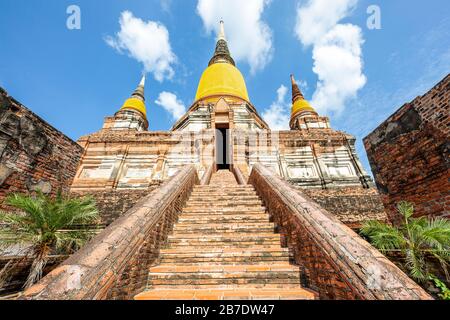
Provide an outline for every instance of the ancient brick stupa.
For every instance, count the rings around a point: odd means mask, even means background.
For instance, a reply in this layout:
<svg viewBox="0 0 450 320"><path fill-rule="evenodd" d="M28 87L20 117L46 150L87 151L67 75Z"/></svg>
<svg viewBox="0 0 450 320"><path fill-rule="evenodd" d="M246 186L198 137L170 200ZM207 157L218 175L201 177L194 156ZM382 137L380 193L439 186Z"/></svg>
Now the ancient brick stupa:
<svg viewBox="0 0 450 320"><path fill-rule="evenodd" d="M169 247L162 251L162 264L152 268L149 281L156 289L140 295L140 299L155 298L164 294L163 288L189 283L206 284L198 270L186 264L204 261L216 266L204 271L208 275L219 276L218 269L239 274L245 278L258 277L265 272L267 288L281 278L286 284L286 297L312 298L309 293L288 284L298 283L298 268L289 266L288 252L280 247L280 242L264 211L263 204L252 188L239 186L233 174L237 170L245 181L258 161L306 193L351 227L358 227L363 220L374 219L384 220L384 211L370 178L362 166L355 151L355 137L332 129L328 118L318 114L305 98L292 75L292 112L289 131L272 131L251 102L244 79L230 53L225 35L224 26L222 21L215 51L199 82L194 101L188 111L173 126L172 130L165 132L149 132L144 93L145 77L131 96L113 117L108 117L100 131L79 140L85 151L71 189L73 193L94 195L99 203L106 224L112 222L134 204L136 200L155 189L187 165L194 165L201 180L213 171L210 185L195 189L177 225ZM228 241L237 241L235 250L229 252L229 259L216 252ZM231 258L239 253L241 246L247 247L245 254L254 257L252 261ZM275 269L253 268L247 264L259 264L269 261ZM241 267L215 264L226 260L241 263ZM227 230L235 230L241 238L235 240ZM220 234L225 237L205 242L208 237ZM198 247L202 248L204 256L190 252ZM221 284L220 279L210 284Z"/></svg>
<svg viewBox="0 0 450 320"><path fill-rule="evenodd" d="M222 21L215 51L199 82L194 101L190 108L173 126L172 131L162 132L148 131L147 113L144 93L145 77L131 96L114 116L106 118L102 130L79 140L85 151L72 187L73 192L102 194L101 198L106 200L120 194L123 203L154 188L188 164L194 164L201 178L212 165L214 170L223 169L232 171L237 167L247 179L254 164L260 162L274 170L277 174L299 188L303 189L315 200L338 216L345 223L357 227L364 219L384 217L384 212L370 178L361 164L355 149L355 137L332 129L328 118L318 114L305 98L292 75L292 112L289 131L272 131L251 102L243 75L236 66L228 48Z"/></svg>
<svg viewBox="0 0 450 320"><path fill-rule="evenodd" d="M152 110L145 102L145 77L115 115L106 118L102 130L78 140L84 151L70 191L76 195L91 195L95 197L105 225L109 225L97 238L24 295L29 298L98 299L313 299L392 299L397 291L405 297L426 298L411 280L350 229L359 227L365 220L385 220L386 216L377 192L357 156L354 136L332 129L328 118L319 114L306 99L292 75L292 112L288 131L272 131L253 105L243 76L237 67L228 46L222 21L215 51L199 82L194 101L185 114L175 123L170 131L158 132L150 131L147 115ZM81 271L81 288L64 288L73 267ZM381 280L381 289L370 284Z"/></svg>

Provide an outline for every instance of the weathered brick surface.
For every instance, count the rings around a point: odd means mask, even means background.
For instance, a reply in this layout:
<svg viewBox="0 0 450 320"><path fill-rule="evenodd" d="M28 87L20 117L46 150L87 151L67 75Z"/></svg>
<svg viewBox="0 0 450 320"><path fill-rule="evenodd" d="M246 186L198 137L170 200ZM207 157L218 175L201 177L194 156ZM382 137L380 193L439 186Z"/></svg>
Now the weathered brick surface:
<svg viewBox="0 0 450 320"><path fill-rule="evenodd" d="M76 197L91 196L95 199L101 218L101 224L105 225L109 225L124 214L135 205L138 201L146 196L159 187L159 184L154 184L145 190L138 189L138 190L133 189L121 190L108 190L96 191L96 190L80 192L72 192L71 195Z"/></svg>
<svg viewBox="0 0 450 320"><path fill-rule="evenodd" d="M342 222L351 228L356 229L360 228L365 221L373 220L382 221L387 221L387 216L380 196L375 188L365 189L361 187L342 187L344 188L322 189L314 189L296 188L301 192L307 195L324 209L333 214Z"/></svg>
<svg viewBox="0 0 450 320"><path fill-rule="evenodd" d="M262 165L256 164L253 169L249 181L256 189L281 232L285 242L292 251L295 260L302 270L302 278L304 282L308 283L310 288L318 292L321 299L401 299L432 299L427 293L398 268L379 252L336 218L313 201L299 192L295 188Z"/></svg>
<svg viewBox="0 0 450 320"><path fill-rule="evenodd" d="M67 300L72 299L94 300L109 299L130 299L145 288L149 267L158 257L160 248L166 241L178 217L178 214L188 198L195 184L199 183L195 168L191 166L187 166L153 192L139 201L136 205L92 240L82 249L67 260L38 283L23 294L23 299Z"/></svg>
<svg viewBox="0 0 450 320"><path fill-rule="evenodd" d="M428 215L433 216L449 216L450 204L450 134L450 75L449 75L426 94L406 104L396 112L364 139L365 146L376 182L391 221L396 222L401 218L395 209L397 203L404 200L414 203L416 216Z"/></svg>
<svg viewBox="0 0 450 320"><path fill-rule="evenodd" d="M82 152L82 147L54 128L18 102L7 95L5 91L0 88L0 208L6 195L13 193L27 193L39 189L45 193L55 195L59 189L67 192L75 175Z"/></svg>

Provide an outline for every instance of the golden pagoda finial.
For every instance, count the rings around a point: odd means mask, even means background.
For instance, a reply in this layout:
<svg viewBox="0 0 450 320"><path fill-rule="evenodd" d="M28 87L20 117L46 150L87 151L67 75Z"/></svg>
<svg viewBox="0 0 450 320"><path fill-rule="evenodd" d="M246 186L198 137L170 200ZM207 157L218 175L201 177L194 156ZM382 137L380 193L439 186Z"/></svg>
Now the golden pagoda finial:
<svg viewBox="0 0 450 320"><path fill-rule="evenodd" d="M209 66L218 62L222 62L229 63L235 66L235 62L231 56L228 46L226 38L225 33L224 21L222 19L220 22L220 27L215 51L213 56L209 63Z"/></svg>
<svg viewBox="0 0 450 320"><path fill-rule="evenodd" d="M140 83L139 86L145 87L146 78L146 74L144 73L143 75Z"/></svg>
<svg viewBox="0 0 450 320"><path fill-rule="evenodd" d="M220 27L219 31L218 40L222 40L226 41L225 31L224 22L223 20L220 20Z"/></svg>
<svg viewBox="0 0 450 320"><path fill-rule="evenodd" d="M139 112L146 118L145 92L145 89L146 75L144 74L138 86L133 93L129 99L127 99L123 105L120 110L127 109L129 109L134 110Z"/></svg>
<svg viewBox="0 0 450 320"><path fill-rule="evenodd" d="M294 120L303 114L311 114L318 115L315 110L304 97L293 75L291 73L292 93L292 101L291 124L291 130L294 126Z"/></svg>
<svg viewBox="0 0 450 320"><path fill-rule="evenodd" d="M292 101L293 105L297 100L303 99L304 101L304 97L295 79L293 74L291 74L292 91Z"/></svg>

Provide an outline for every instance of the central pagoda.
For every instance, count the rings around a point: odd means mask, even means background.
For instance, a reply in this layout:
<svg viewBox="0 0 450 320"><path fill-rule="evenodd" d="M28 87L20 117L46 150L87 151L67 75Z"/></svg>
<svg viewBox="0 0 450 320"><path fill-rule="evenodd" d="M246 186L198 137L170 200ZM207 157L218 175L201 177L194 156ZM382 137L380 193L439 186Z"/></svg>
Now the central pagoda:
<svg viewBox="0 0 450 320"><path fill-rule="evenodd" d="M214 53L200 79L194 103L189 109L187 113L174 125L173 130L200 131L204 129L232 129L237 128L254 130L255 129L269 129L268 125L260 116L255 107L251 104L244 77L237 67L235 62L231 55L225 34L224 22L220 20L220 29Z"/></svg>

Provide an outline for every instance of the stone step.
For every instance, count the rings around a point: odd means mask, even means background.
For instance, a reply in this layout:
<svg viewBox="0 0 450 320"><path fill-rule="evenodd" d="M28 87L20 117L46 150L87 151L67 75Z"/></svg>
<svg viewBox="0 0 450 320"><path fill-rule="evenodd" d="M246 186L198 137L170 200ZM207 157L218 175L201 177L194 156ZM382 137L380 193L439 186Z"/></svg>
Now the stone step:
<svg viewBox="0 0 450 320"><path fill-rule="evenodd" d="M192 202L188 203L185 207L185 209L198 208L207 208L211 207L212 209L229 208L253 208L255 207L264 208L264 207L259 200L251 200L247 201L247 200L242 201L238 200L234 200L232 201L228 201L196 202Z"/></svg>
<svg viewBox="0 0 450 320"><path fill-rule="evenodd" d="M257 234L237 234L227 235L229 234L222 235L218 233L216 234L209 234L183 233L175 233L169 236L169 240L182 240L191 241L189 240L197 241L212 242L210 241L219 242L228 242L251 241L270 240L274 240L280 241L280 235L270 232L264 233L262 232Z"/></svg>
<svg viewBox="0 0 450 320"><path fill-rule="evenodd" d="M206 229L197 230L187 230L189 229L182 230L178 229L174 230L173 236L186 239L203 238L206 236L212 236L229 237L234 235L239 237L247 235L252 236L257 236L261 234L273 233L273 228L267 228L262 230L254 229L223 229L217 230L210 228Z"/></svg>
<svg viewBox="0 0 450 320"><path fill-rule="evenodd" d="M225 283L231 279L254 280L254 283L264 283L271 284L264 281L273 280L272 284L283 283L289 283L289 280L299 280L299 269L289 265L283 266L278 266L278 270L271 270L270 266L250 265L234 265L212 266L182 266L165 265L150 268L150 281L165 280L172 282L182 279L191 280L196 280L200 285L202 280L222 281ZM210 284L210 281L205 281L205 284ZM190 284L186 282L180 284ZM282 282L276 282L282 280Z"/></svg>
<svg viewBox="0 0 450 320"><path fill-rule="evenodd" d="M298 272L288 271L284 271L242 272L233 272L186 272L182 273L172 272L151 272L149 276L148 287L150 288L154 286L163 287L169 287L175 285L189 285L199 287L206 285L214 285L218 286L227 285L237 285L254 284L265 285L270 284L272 285L295 284L299 285L300 281L300 277Z"/></svg>
<svg viewBox="0 0 450 320"><path fill-rule="evenodd" d="M180 215L178 224L179 223L205 224L210 223L234 223L234 224L242 222L244 223L251 222L269 222L269 217L261 215L249 214L244 215L215 215L200 217L197 215L188 216Z"/></svg>
<svg viewBox="0 0 450 320"><path fill-rule="evenodd" d="M210 266L221 266L242 264L263 265L273 264L287 261L286 258L258 258L256 261L255 258L243 257L232 257L230 258L217 258L213 260L208 258L191 258L169 259L162 259L160 262L169 265L174 265L197 266L207 265Z"/></svg>
<svg viewBox="0 0 450 320"><path fill-rule="evenodd" d="M274 242L270 242L266 241L261 243L251 242L236 242L232 243L220 244L220 248L226 248L247 249L253 248L264 249L275 248L280 245ZM208 251L213 248L217 248L218 244L199 243L195 243L189 244L180 242L182 243L170 243L163 248L167 248L170 246L175 249L184 250L193 248L192 249Z"/></svg>
<svg viewBox="0 0 450 320"><path fill-rule="evenodd" d="M227 187L231 188L253 188L253 185L249 184L232 184ZM204 188L217 189L218 186L217 185L213 185L209 184L210 185L203 185L205 186L200 185L196 185L195 188ZM213 181L215 180L210 180Z"/></svg>
<svg viewBox="0 0 450 320"><path fill-rule="evenodd" d="M226 242L219 240L213 240L207 241L188 239L169 239L168 245L175 248L186 247L202 247L206 249L212 247L220 246L223 247L227 247L246 248L254 246L262 246L262 247L279 245L280 241L279 239L271 239L251 240L247 241L241 240L230 241Z"/></svg>
<svg viewBox="0 0 450 320"><path fill-rule="evenodd" d="M253 243L244 243L228 245L221 245L220 247L216 246L198 245L191 245L190 247L185 245L166 246L161 249L169 249L169 248L181 251L194 250L199 250L207 252L213 252L211 251L218 248L223 249L234 249L243 250L254 249L258 250L275 249L279 249L280 245L278 244L274 245L273 243L267 244L257 244Z"/></svg>
<svg viewBox="0 0 450 320"><path fill-rule="evenodd" d="M236 195L219 195L215 196L207 195L209 196L203 195L195 195L193 193L189 199L189 203L192 202L200 201L209 202L220 200L250 200L261 201L261 199L256 194L252 193L251 194L247 194L243 195L242 194Z"/></svg>
<svg viewBox="0 0 450 320"><path fill-rule="evenodd" d="M241 273L256 272L254 273L263 272L292 272L296 275L299 271L298 268L291 265L287 262L283 263L268 264L263 266L250 264L250 265L245 264L235 265L202 266L194 265L170 265L162 264L158 266L151 267L149 271L152 275L168 274L172 273L183 274L205 274L223 277L224 275Z"/></svg>
<svg viewBox="0 0 450 320"><path fill-rule="evenodd" d="M237 214L254 213L267 214L265 208L263 207L239 207L235 208L231 207L208 207L206 206L202 207L198 207L186 208L181 212L184 213L207 214L208 213L226 213Z"/></svg>
<svg viewBox="0 0 450 320"><path fill-rule="evenodd" d="M281 255L267 255L237 256L233 255L229 256L225 255L220 255L218 254L214 256L210 255L200 256L176 255L178 256L168 255L161 258L160 263L168 265L219 265L221 266L228 265L244 264L251 265L267 265L285 262L289 261L289 253L284 253Z"/></svg>
<svg viewBox="0 0 450 320"><path fill-rule="evenodd" d="M263 220L246 222L237 223L239 224L234 224L212 223L207 225L199 224L178 223L174 225L174 230L185 230L188 228L198 228L198 230L205 228L214 228L227 230L230 229L243 229L248 228L252 229L261 228L274 228L274 224L267 219Z"/></svg>
<svg viewBox="0 0 450 320"><path fill-rule="evenodd" d="M185 234L198 233L202 234L217 233L257 233L264 232L262 233L272 232L273 234L275 228L273 224L264 222L264 223L249 225L243 225L243 226L232 224L211 225L209 224L205 225L201 224L194 225L184 224L177 224L173 230L173 234Z"/></svg>
<svg viewBox="0 0 450 320"><path fill-rule="evenodd" d="M260 283L250 284L247 283L238 285L234 284L224 284L220 285L214 284L205 284L201 285L181 284L175 285L177 284L161 286L161 288L168 289L184 290L188 290L195 289L193 290L204 289L212 290L217 289L223 290L234 289L257 289L261 288L282 289L299 289L302 287L297 283L292 284L288 283L284 283L280 284L279 283L267 284ZM155 286L151 287L152 286L147 285L147 290L152 290L159 289L159 286Z"/></svg>
<svg viewBox="0 0 450 320"><path fill-rule="evenodd" d="M251 287L246 289L239 287L241 288L225 289L162 289L146 291L136 296L134 300L263 300L312 300L318 298L316 294L311 291L297 287L289 288L264 287L260 288Z"/></svg>
<svg viewBox="0 0 450 320"><path fill-rule="evenodd" d="M208 224L196 224L188 225L180 224L173 231L170 235L185 234L188 238L193 237L202 238L205 236L219 235L224 237L228 237L234 234L237 236L243 236L247 234L251 236L256 236L262 233L266 234L269 233L273 233L274 229L273 227L266 227L262 229L256 228L238 228L233 224L223 224L220 229L211 228Z"/></svg>
<svg viewBox="0 0 450 320"><path fill-rule="evenodd" d="M201 202L203 201L195 202L188 202L188 203L185 207L185 209L199 208L203 207L203 208L207 207L218 208L241 208L239 207L246 208L264 208L261 204L260 200L237 200L233 201L221 201Z"/></svg>
<svg viewBox="0 0 450 320"><path fill-rule="evenodd" d="M242 248L210 248L207 252L202 249L191 248L186 250L184 248L181 252L180 249L174 248L166 248L161 250L161 255L182 255L201 256L218 254L234 256L243 255L264 254L276 254L287 253L289 252L288 248L283 248L280 246L275 246L271 248L259 248L257 247L248 249Z"/></svg>
<svg viewBox="0 0 450 320"><path fill-rule="evenodd" d="M192 189L192 194L204 194L209 193L215 195L247 195L245 194L257 195L256 189L252 187L244 187L234 188L220 187L210 188L198 187L194 187L194 189Z"/></svg>
<svg viewBox="0 0 450 320"><path fill-rule="evenodd" d="M191 195L194 199L200 199L206 201L210 199L215 199L240 198L249 198L258 197L258 195L255 191L235 192L230 192L226 193L220 192L220 193L212 191L198 192L195 191L191 193Z"/></svg>
<svg viewBox="0 0 450 320"><path fill-rule="evenodd" d="M190 219L193 221L187 222L182 222L176 225L174 229L171 234L172 236L178 232L183 233L197 233L200 237L203 235L209 235L211 231L228 233L234 230L238 233L246 232L247 228L252 235L259 233L258 228L263 228L260 232L274 232L274 227L267 219L250 221L256 225L254 227L246 226L241 228L236 225L235 220L230 221L224 220L211 220L211 216L207 220L201 221ZM220 228L215 231L215 229L209 225L213 224L217 224L218 221L221 225ZM245 223L249 220L241 222Z"/></svg>
<svg viewBox="0 0 450 320"><path fill-rule="evenodd" d="M203 198L206 200L209 196L213 199L217 198L226 197L232 198L233 197L253 197L258 196L256 192L254 191L244 191L230 192L232 191L224 192L204 191L200 192L196 191L194 191L190 194L194 197L202 199Z"/></svg>
<svg viewBox="0 0 450 320"><path fill-rule="evenodd" d="M247 190L249 191L233 192L226 192L228 193L220 192L207 192L211 199L212 198L224 198L228 199L237 198L256 198L260 199L260 198L256 192L251 190ZM205 194L206 196L206 192L202 192L192 191L190 200L200 199L205 200L207 200L203 198Z"/></svg>
<svg viewBox="0 0 450 320"><path fill-rule="evenodd" d="M204 212L200 213L194 212L186 212L179 215L179 219L194 218L203 219L216 218L220 217L227 218L247 217L252 216L250 217L258 218L267 222L269 221L269 215L261 211L257 212L247 211L249 212L240 212L236 213L231 211L226 211L222 212L212 212L208 214Z"/></svg>

